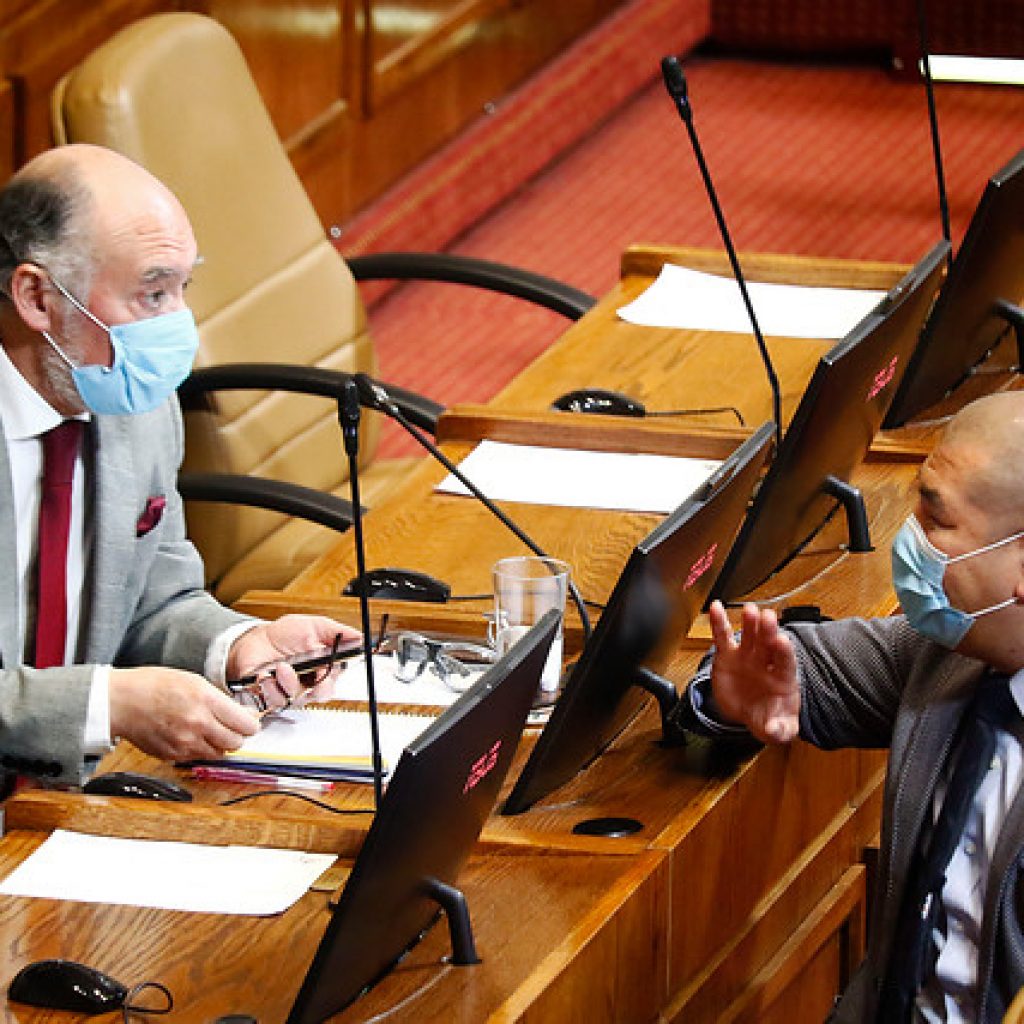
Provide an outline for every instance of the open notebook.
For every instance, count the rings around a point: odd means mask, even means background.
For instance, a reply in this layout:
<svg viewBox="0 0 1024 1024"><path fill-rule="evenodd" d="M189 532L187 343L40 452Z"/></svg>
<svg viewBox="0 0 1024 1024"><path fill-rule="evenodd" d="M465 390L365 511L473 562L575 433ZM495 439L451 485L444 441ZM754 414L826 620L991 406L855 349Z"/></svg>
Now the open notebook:
<svg viewBox="0 0 1024 1024"><path fill-rule="evenodd" d="M308 707L279 712L264 719L263 726L257 734L246 739L240 748L217 759L197 761L191 764L229 766L259 772L308 778L351 781L372 781L372 760L368 712ZM385 778L389 776L405 747L436 720L433 716L384 712L379 715L380 741Z"/></svg>

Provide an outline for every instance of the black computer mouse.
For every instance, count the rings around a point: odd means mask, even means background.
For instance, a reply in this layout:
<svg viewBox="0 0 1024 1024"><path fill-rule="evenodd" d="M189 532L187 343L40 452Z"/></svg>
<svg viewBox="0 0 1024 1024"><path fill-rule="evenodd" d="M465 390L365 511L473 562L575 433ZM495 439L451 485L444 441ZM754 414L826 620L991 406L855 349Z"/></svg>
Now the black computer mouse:
<svg viewBox="0 0 1024 1024"><path fill-rule="evenodd" d="M174 781L133 772L118 771L96 775L83 786L83 792L91 794L180 802L190 802L193 798L191 792Z"/></svg>
<svg viewBox="0 0 1024 1024"><path fill-rule="evenodd" d="M129 991L126 986L97 969L75 961L62 959L48 959L26 964L9 983L8 996L10 1001L42 1007L71 1011L92 1015L110 1012L122 1007Z"/></svg>
<svg viewBox="0 0 1024 1024"><path fill-rule="evenodd" d="M571 391L561 395L552 402L552 408L563 411L621 416L642 417L646 415L645 406L639 401L617 391L598 388L584 388Z"/></svg>
<svg viewBox="0 0 1024 1024"><path fill-rule="evenodd" d="M349 596L358 596L363 590L364 578L366 597L438 603L446 603L450 595L450 585L426 573L414 570L389 567L368 570L363 578L357 577L350 580L343 590L343 594Z"/></svg>

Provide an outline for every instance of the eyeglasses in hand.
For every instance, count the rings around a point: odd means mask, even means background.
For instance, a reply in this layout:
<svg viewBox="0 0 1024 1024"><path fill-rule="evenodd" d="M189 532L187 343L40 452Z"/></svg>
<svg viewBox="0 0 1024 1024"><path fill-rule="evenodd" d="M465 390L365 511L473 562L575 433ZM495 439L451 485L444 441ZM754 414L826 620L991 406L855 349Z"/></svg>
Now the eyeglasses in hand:
<svg viewBox="0 0 1024 1024"><path fill-rule="evenodd" d="M261 717L274 711L281 710L291 705L296 697L288 694L277 678L276 667L284 662L293 668L304 691L309 691L335 675L343 662L362 654L362 637L345 637L338 632L331 647L290 657L283 657L254 669L252 673L238 679L227 681L225 685L230 692L255 709ZM274 696L280 696L280 701L272 700Z"/></svg>

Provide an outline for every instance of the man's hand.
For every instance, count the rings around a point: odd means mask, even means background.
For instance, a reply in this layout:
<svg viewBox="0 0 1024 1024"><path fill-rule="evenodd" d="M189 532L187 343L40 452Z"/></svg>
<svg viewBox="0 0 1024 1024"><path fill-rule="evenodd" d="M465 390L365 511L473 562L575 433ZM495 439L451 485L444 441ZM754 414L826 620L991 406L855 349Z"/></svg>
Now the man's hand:
<svg viewBox="0 0 1024 1024"><path fill-rule="evenodd" d="M797 680L796 659L791 640L779 627L774 611L747 604L743 607L741 639L737 642L722 604L716 600L708 609L715 650L711 680L715 703L725 719L744 724L756 738L767 743L785 743L795 738L799 728L800 693Z"/></svg>
<svg viewBox="0 0 1024 1024"><path fill-rule="evenodd" d="M175 669L161 668L111 669L109 687L110 727L112 736L126 738L145 752L167 761L215 758L238 747L245 737L258 732L259 724L256 715L231 699L199 675Z"/></svg>
<svg viewBox="0 0 1024 1024"><path fill-rule="evenodd" d="M344 639L358 638L360 633L327 617L291 614L256 627L240 636L231 647L227 661L227 679L238 679L252 673L255 669L274 666L276 683L263 684L262 692L270 708L282 706L301 693L303 689L294 671L281 659L331 647L339 632Z"/></svg>

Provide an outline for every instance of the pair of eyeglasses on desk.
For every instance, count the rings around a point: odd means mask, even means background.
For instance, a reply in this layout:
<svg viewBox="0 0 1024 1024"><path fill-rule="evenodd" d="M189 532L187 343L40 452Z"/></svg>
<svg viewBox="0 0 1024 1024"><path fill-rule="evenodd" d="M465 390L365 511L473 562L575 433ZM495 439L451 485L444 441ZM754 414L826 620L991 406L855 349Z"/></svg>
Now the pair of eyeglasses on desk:
<svg viewBox="0 0 1024 1024"><path fill-rule="evenodd" d="M494 650L488 647L459 639L441 639L410 632L401 632L383 640L382 649L391 653L395 663L395 678L404 683L412 683L428 672L435 676L445 685L456 692L463 692L471 683L481 668L494 662L496 658Z"/></svg>

